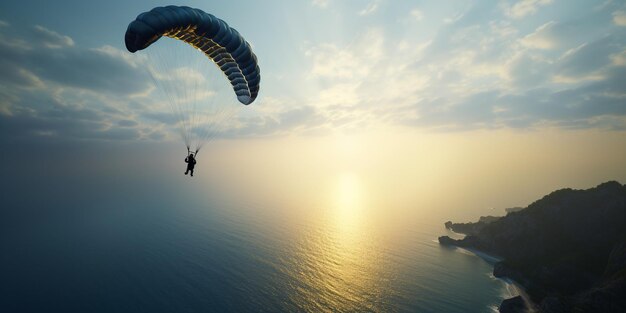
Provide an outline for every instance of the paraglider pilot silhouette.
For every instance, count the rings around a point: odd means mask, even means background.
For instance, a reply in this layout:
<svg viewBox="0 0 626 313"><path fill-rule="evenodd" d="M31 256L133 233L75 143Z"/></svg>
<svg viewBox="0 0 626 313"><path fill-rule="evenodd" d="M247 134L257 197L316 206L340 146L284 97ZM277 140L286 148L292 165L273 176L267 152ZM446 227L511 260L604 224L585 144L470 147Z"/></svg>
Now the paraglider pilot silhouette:
<svg viewBox="0 0 626 313"><path fill-rule="evenodd" d="M194 154L190 152L188 156L185 159L185 163L187 163L187 168L184 174L187 175L191 171L190 176L193 177L193 173L196 162L197 163L194 157Z"/></svg>

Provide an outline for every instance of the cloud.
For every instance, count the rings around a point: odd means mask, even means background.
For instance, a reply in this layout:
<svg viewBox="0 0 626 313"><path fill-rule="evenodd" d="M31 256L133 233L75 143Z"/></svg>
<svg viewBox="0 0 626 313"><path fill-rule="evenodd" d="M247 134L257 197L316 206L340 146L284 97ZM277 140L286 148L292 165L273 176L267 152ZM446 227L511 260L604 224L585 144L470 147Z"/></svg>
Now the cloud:
<svg viewBox="0 0 626 313"><path fill-rule="evenodd" d="M330 0L312 0L312 5L318 7L323 8L327 8L329 6Z"/></svg>
<svg viewBox="0 0 626 313"><path fill-rule="evenodd" d="M409 13L411 17L415 20L420 21L423 19L424 15L422 11L416 8L414 9L412 9Z"/></svg>
<svg viewBox="0 0 626 313"><path fill-rule="evenodd" d="M317 85L318 89L307 102L317 110L317 116L325 117L317 127L329 127L334 130L351 131L356 128L376 125L384 121L392 122L391 116L397 114L398 106L409 105L414 99L413 94L428 86L428 76L407 66L419 59L429 44L413 46L400 50L387 42L385 34L381 28L369 28L350 45L322 44L309 48L306 53L311 62L311 69L307 84Z"/></svg>
<svg viewBox="0 0 626 313"><path fill-rule="evenodd" d="M236 127L220 130L219 137L232 138L256 136L264 137L286 135L302 132L311 131L311 129L319 128L323 125L325 121L324 117L319 114L317 109L308 105L301 105L300 107L292 108L271 114L265 114L241 119L235 122L241 123Z"/></svg>
<svg viewBox="0 0 626 313"><path fill-rule="evenodd" d="M550 0L522 0L516 2L512 5L505 4L504 7L505 14L510 17L517 19L536 13L541 6L545 6L550 4L554 1Z"/></svg>
<svg viewBox="0 0 626 313"><path fill-rule="evenodd" d="M556 29L558 28L558 23L551 21L545 24L544 24L539 27L532 33L527 35L521 39L521 43L525 46L530 48L539 49L552 49L558 46L559 39L559 35Z"/></svg>
<svg viewBox="0 0 626 313"><path fill-rule="evenodd" d="M0 29L0 74L0 119L1 127L0 141L13 140L33 140L60 141L83 140L127 141L136 140L165 140L176 138L181 121L179 115L188 113L172 110L170 99L155 91L149 72L156 74L154 78L172 86L179 84L200 84L215 83L193 68L176 67L170 72L159 72L147 58L107 45L93 48L82 46L71 38L41 26L21 27L19 31L9 26ZM208 125L206 129L218 136L268 136L317 127L324 122L315 108L305 105L296 108L287 100L273 101L271 97L266 98L260 97L254 105L267 115L260 117L235 116L229 123L216 123L211 117L193 123ZM194 99L206 99L216 97L213 89L194 94ZM230 85L224 80L223 85L228 96L232 96ZM177 99L182 103L191 99L191 95ZM219 110L218 106L208 105L207 109ZM214 70L213 65L207 62L208 67ZM198 119L204 119L203 115L198 115Z"/></svg>
<svg viewBox="0 0 626 313"><path fill-rule="evenodd" d="M613 22L616 24L614 25L622 26L626 26L626 11L620 11L622 10L613 12L612 17L613 15Z"/></svg>
<svg viewBox="0 0 626 313"><path fill-rule="evenodd" d="M138 122L137 122L133 120L123 119L118 121L117 124L122 127L133 127L138 125Z"/></svg>
<svg viewBox="0 0 626 313"><path fill-rule="evenodd" d="M125 58L119 50L109 46L98 48L85 48L77 45L72 38L40 26L36 26L17 29L7 26L0 30L0 76L0 113L4 130L0 137L6 140L18 138L37 140L44 138L49 140L133 140L142 138L152 132L137 122L132 123L133 110L131 107L134 102L126 97L148 89L147 76L137 69L138 65Z"/></svg>
<svg viewBox="0 0 626 313"><path fill-rule="evenodd" d="M595 9L592 3L571 8L574 12L546 16L537 12L548 5L547 1L524 1L495 7L491 1L477 1L465 6L436 13L425 7L384 12L401 23L374 24L372 19L354 19L359 23L367 23L348 39L339 31L331 36L312 36L302 40L289 55L298 61L297 67L269 68L265 73L280 69L288 71L289 75L271 73L265 76L260 96L254 106L217 128L216 135L226 138L326 133L332 131L350 132L393 125L440 130L494 129L504 127L529 129L543 127L624 129L626 42L623 31L615 19L619 8L609 4L602 9ZM41 26L7 25L0 28L0 137L69 140L167 140L175 137L179 118L153 84L145 68L151 68L146 59L113 46L84 47L80 41ZM204 79L192 70L179 69L168 73L160 72L156 80L198 81ZM373 1L360 11L367 15L379 11L381 2ZM342 5L337 8L348 15L360 12L357 5ZM323 8L335 3L325 0L315 0L312 5ZM564 2L554 2L554 12L570 7ZM430 24L412 22L427 17ZM455 16L447 22L441 21L444 16ZM201 96L213 98L212 90Z"/></svg>
<svg viewBox="0 0 626 313"><path fill-rule="evenodd" d="M2 69L0 69L0 82L9 86L19 86L23 88L40 88L44 86L44 84L40 78L29 70L23 68L8 66L2 66ZM0 64L5 63L0 61Z"/></svg>
<svg viewBox="0 0 626 313"><path fill-rule="evenodd" d="M611 56L621 51L620 46L616 39L610 36L608 36L592 42L584 44L568 51L562 56L558 62L558 67L556 71L556 75L576 80L585 79L593 75L598 76L600 71L606 66L612 63Z"/></svg>
<svg viewBox="0 0 626 313"><path fill-rule="evenodd" d="M419 40L412 39L413 32L397 41L393 28L370 28L349 45L325 42L306 48L306 55L311 63L307 84L319 86L308 101L327 121L326 126L336 129L359 127L372 127L383 124L400 124L412 127L461 131L470 129L515 128L531 129L541 127L621 129L626 125L626 91L620 91L621 70L626 62L626 41L605 17L606 13L589 11L589 15L579 20L556 20L542 23L529 33L524 33L517 23L502 16L502 12L480 2L458 13L458 17L449 23L443 23L432 37ZM518 15L531 15L534 11L528 7L517 7ZM527 2L538 8L548 2Z"/></svg>
<svg viewBox="0 0 626 313"><path fill-rule="evenodd" d="M613 65L620 66L626 66L626 50L625 50L620 51L620 52L612 54L609 58L610 58Z"/></svg>
<svg viewBox="0 0 626 313"><path fill-rule="evenodd" d="M267 131L282 132L285 126L291 132L305 133L309 130L349 131L401 124L411 127L444 130L491 129L504 127L529 129L543 127L621 129L625 126L626 90L621 82L626 55L626 37L608 16L616 9L611 5L596 11L594 2L573 7L566 2L538 0L512 2L497 7L492 1L479 1L437 13L424 10L428 7L412 8L397 13L398 21L419 20L427 16L433 24L408 23L399 31L396 23L367 27L349 42L326 38L317 42L307 42L303 48L306 66L302 85L307 86L306 96L283 101L311 107L307 111L291 113L297 118L292 118L282 109L255 120L251 129L238 128L244 132L259 127ZM363 13L381 9L375 1L368 4ZM280 123L281 119L293 120L298 123ZM440 19L446 16L455 16L446 22ZM540 11L549 8L550 16Z"/></svg>
<svg viewBox="0 0 626 313"><path fill-rule="evenodd" d="M551 70L553 67L553 63L549 60L537 55L525 52L518 53L505 64L506 73L511 85L520 88L531 88L541 86L551 79Z"/></svg>
<svg viewBox="0 0 626 313"><path fill-rule="evenodd" d="M39 112L24 110L15 111L11 116L0 115L0 127L4 140L44 140L48 141L53 140L67 141L76 140L135 140L141 137L140 129L134 128L119 128L107 123L104 116L96 110L69 108L66 107L62 108L57 107Z"/></svg>
<svg viewBox="0 0 626 313"><path fill-rule="evenodd" d="M526 48L542 50L553 50L558 51L562 49L571 49L579 46L587 42L593 41L610 33L618 32L612 29L613 27L604 17L601 13L596 13L586 18L564 21L550 21L541 25L531 33L524 36L518 41Z"/></svg>
<svg viewBox="0 0 626 313"><path fill-rule="evenodd" d="M510 93L505 90L497 90L474 94L445 105L446 99L434 99L417 103L416 108L421 114L412 117L407 114L403 122L411 126L432 127L444 130L453 130L457 131L471 129L507 127L512 128L552 127L622 129L626 126L626 95L625 88L626 68L616 68L607 73L608 79L584 86L560 91L553 91L544 88L531 90L523 94L516 94Z"/></svg>
<svg viewBox="0 0 626 313"><path fill-rule="evenodd" d="M372 1L364 8L358 12L358 15L364 16L369 15L373 13L378 9L379 5L378 1Z"/></svg>
<svg viewBox="0 0 626 313"><path fill-rule="evenodd" d="M105 91L117 93L130 94L142 92L148 88L145 72L138 70L137 65L120 56L120 52L112 53L113 48L105 46L101 48L87 49L75 46L72 39L36 25L33 29L38 38L27 42L17 39L12 39L0 42L0 64L2 64L2 72L4 77L10 77L14 84L31 86L45 84L52 84L91 90L100 92ZM27 80L30 84L24 84Z"/></svg>
<svg viewBox="0 0 626 313"><path fill-rule="evenodd" d="M33 33L32 40L38 41L44 44L48 48L53 49L57 49L65 47L70 47L74 46L74 40L68 36L61 35L44 27L39 25L35 25L33 29Z"/></svg>

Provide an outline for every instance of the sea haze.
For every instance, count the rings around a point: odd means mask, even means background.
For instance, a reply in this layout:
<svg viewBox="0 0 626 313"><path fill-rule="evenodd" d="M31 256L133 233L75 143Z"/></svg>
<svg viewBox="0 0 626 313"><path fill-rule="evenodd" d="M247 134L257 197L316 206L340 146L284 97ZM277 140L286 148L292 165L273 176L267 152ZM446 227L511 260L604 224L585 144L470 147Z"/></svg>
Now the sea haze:
<svg viewBox="0 0 626 313"><path fill-rule="evenodd" d="M443 233L444 216L416 213L366 203L358 176L347 173L340 175L331 197L337 200L326 205L275 201L249 198L245 189L227 188L219 185L220 177L211 177L206 158L204 172L201 163L193 180L184 176L182 160L170 159L181 166L147 172L147 167L116 169L94 181L90 175L103 169L55 169L55 155L48 155L46 164L31 163L20 176L15 170L2 169L13 177L2 181L4 191L0 243L0 306L4 312L161 312L293 311L326 312L348 311L489 312L511 293L507 285L491 276L492 265L473 254L440 246L434 238ZM30 179L38 170L41 180ZM125 177L114 173L125 170Z"/></svg>

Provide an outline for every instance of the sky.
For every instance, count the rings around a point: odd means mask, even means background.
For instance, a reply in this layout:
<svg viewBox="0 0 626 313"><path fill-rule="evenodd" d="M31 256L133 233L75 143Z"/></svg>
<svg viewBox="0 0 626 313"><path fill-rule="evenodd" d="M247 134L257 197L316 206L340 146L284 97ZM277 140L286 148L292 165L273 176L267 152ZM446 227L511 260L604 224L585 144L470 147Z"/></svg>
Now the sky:
<svg viewBox="0 0 626 313"><path fill-rule="evenodd" d="M199 8L221 18L247 38L258 58L262 78L259 96L246 115L235 117L211 145L211 153L199 158L207 172L218 174L233 185L249 184L267 195L308 200L319 186L358 185L363 195L374 189L378 201L397 205L468 209L483 213L490 208L523 205L555 189L564 187L587 188L608 180L626 181L626 5L623 1L537 0L507 1L365 1L311 0L303 1L186 1L177 4ZM4 177L30 170L43 183L66 175L84 175L96 180L108 175L131 176L132 168L155 171L185 153L170 120L171 115L146 72L146 60L126 51L123 40L127 25L140 13L169 2L156 1L23 1L5 0L0 3L0 145Z"/></svg>

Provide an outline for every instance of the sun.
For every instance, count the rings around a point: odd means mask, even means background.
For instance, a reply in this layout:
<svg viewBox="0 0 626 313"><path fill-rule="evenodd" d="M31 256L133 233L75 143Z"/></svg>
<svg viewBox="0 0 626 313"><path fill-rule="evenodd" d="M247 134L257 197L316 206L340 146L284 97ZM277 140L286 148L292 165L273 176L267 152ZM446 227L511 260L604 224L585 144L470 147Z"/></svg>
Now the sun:
<svg viewBox="0 0 626 313"><path fill-rule="evenodd" d="M335 202L336 216L340 225L347 226L355 224L359 219L362 212L362 207L363 203L362 198L362 188L361 183L357 175L351 172L344 172L338 175L336 185L336 195Z"/></svg>

